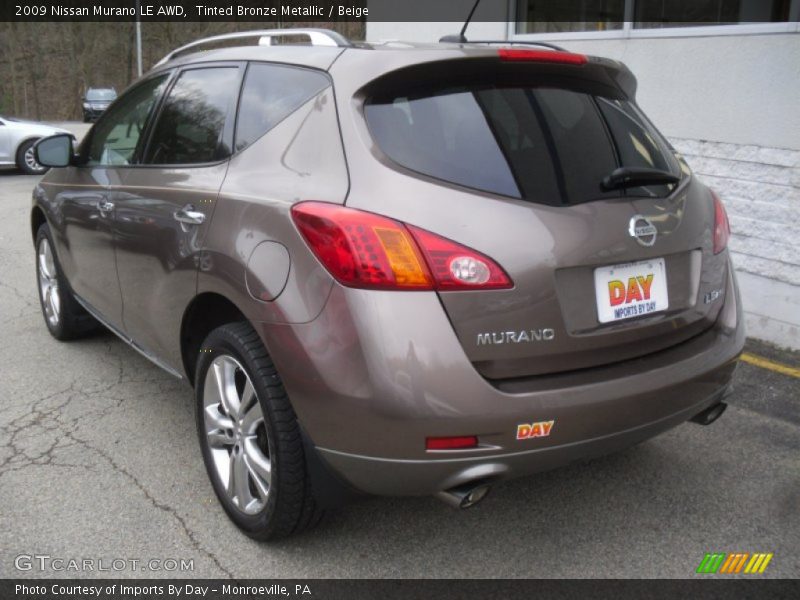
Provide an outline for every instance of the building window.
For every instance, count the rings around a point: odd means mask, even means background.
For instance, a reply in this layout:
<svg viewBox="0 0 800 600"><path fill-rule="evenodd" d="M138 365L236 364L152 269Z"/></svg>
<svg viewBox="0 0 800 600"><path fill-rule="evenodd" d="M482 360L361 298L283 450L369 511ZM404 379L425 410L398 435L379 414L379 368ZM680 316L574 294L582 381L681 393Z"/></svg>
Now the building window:
<svg viewBox="0 0 800 600"><path fill-rule="evenodd" d="M792 18L792 0L561 0L557 3L550 0L517 0L516 21L515 30L517 34L533 34L607 31L637 29L651 29L719 25L734 25L748 23L784 23L797 19L797 8Z"/></svg>
<svg viewBox="0 0 800 600"><path fill-rule="evenodd" d="M600 31L622 29L624 20L624 8L625 0L561 0L557 3L550 0L518 0L516 33L549 33L583 31ZM563 20L567 16L574 20L568 21Z"/></svg>
<svg viewBox="0 0 800 600"><path fill-rule="evenodd" d="M780 22L789 20L789 11L791 0L633 0L635 28L661 28L665 27L715 25L764 22Z"/></svg>

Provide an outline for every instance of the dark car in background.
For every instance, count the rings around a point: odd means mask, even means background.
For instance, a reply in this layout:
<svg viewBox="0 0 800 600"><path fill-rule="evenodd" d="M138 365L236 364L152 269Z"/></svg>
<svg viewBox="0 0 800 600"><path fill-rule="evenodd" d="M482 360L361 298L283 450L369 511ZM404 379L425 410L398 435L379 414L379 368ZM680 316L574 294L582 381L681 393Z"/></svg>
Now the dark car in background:
<svg viewBox="0 0 800 600"><path fill-rule="evenodd" d="M113 88L89 88L86 93L82 101L83 117L83 122L91 122L97 119L117 97L117 91Z"/></svg>
<svg viewBox="0 0 800 600"><path fill-rule="evenodd" d="M499 481L629 447L689 420L708 425L720 416L744 338L741 303L727 246L730 230L723 203L691 170L637 106L635 76L617 61L547 48L496 47L489 43L421 45L352 43L331 31L268 30L204 39L174 51L113 104L74 151L70 137L58 136L37 143L37 158L54 169L34 188L31 221L42 310L51 335L65 341L103 324L159 366L195 386L198 437L212 486L229 517L250 536L262 540L296 533L316 523L323 508L351 490L381 495L434 495L456 507L474 506ZM247 36L259 38L259 46L203 50L203 46ZM308 36L311 45L271 45L280 36Z"/></svg>

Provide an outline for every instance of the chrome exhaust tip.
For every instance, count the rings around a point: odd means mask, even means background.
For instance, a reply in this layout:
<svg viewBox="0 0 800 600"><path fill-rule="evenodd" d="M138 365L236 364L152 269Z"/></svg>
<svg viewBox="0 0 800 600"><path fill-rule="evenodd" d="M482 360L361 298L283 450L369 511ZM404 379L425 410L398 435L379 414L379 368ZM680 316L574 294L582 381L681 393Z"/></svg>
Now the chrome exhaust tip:
<svg viewBox="0 0 800 600"><path fill-rule="evenodd" d="M486 484L473 484L469 483L436 493L434 496L452 507L460 509L465 509L474 506L483 500L488 494L491 488Z"/></svg>
<svg viewBox="0 0 800 600"><path fill-rule="evenodd" d="M692 422L697 423L705 426L709 425L715 421L725 412L727 405L725 402L720 402L715 404L696 415L689 420Z"/></svg>

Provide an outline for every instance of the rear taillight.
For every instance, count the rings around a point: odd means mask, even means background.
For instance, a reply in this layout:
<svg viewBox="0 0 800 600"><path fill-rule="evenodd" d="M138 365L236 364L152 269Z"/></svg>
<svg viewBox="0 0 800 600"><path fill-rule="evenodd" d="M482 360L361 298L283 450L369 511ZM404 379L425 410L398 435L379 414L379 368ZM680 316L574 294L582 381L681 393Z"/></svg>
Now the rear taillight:
<svg viewBox="0 0 800 600"><path fill-rule="evenodd" d="M375 214L355 210L332 204L316 202L303 202L292 207L292 216L299 230L317 257L338 281L347 286L380 289L432 289L432 279L421 255L409 233L401 223Z"/></svg>
<svg viewBox="0 0 800 600"><path fill-rule="evenodd" d="M511 281L501 267L485 255L427 231L410 225L406 227L411 231L421 250L432 273L438 289L444 291L451 290L480 288L485 289L507 289L512 287Z"/></svg>
<svg viewBox="0 0 800 600"><path fill-rule="evenodd" d="M498 50L498 55L501 60L508 62L540 62L555 63L577 65L582 65L587 63L587 57L584 55L562 51L550 50L539 50L508 48L502 48Z"/></svg>
<svg viewBox="0 0 800 600"><path fill-rule="evenodd" d="M493 260L471 249L421 229L376 214L322 202L302 202L292 208L292 216L300 232L316 256L334 277L345 286L371 289L416 290L501 289L513 287L511 280Z"/></svg>
<svg viewBox="0 0 800 600"><path fill-rule="evenodd" d="M727 247L731 232L728 217L726 211L722 202L715 192L711 191L714 204L714 220L713 243L713 250L714 254L718 254Z"/></svg>

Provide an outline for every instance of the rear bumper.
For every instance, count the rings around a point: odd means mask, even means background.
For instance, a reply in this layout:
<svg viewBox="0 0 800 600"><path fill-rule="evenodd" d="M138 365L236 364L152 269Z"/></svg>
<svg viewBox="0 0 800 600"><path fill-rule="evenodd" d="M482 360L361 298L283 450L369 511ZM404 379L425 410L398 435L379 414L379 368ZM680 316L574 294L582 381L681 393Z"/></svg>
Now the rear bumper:
<svg viewBox="0 0 800 600"><path fill-rule="evenodd" d="M653 437L685 422L706 408L722 400L728 389L723 386L713 394L672 414L652 422L614 433L567 444L537 448L510 453L481 456L420 460L403 460L354 455L318 448L322 457L330 467L356 489L376 495L425 495L452 488L468 482L489 482L524 476L562 466L574 461L612 453L622 450ZM664 393L684 394L692 389L682 384Z"/></svg>
<svg viewBox="0 0 800 600"><path fill-rule="evenodd" d="M737 288L731 268L725 303L713 328L680 345L633 360L604 367L493 384L482 378L468 361L434 294L363 291L334 287L325 309L315 321L300 325L262 325L261 332L281 374L302 425L325 463L342 479L363 492L386 495L426 495L470 481L509 478L546 470L575 460L620 450L670 429L719 401L728 387L745 339ZM477 435L482 447L473 450L425 452L426 436ZM550 436L521 440L515 438L518 424L554 420Z"/></svg>
<svg viewBox="0 0 800 600"><path fill-rule="evenodd" d="M395 460L341 453L324 449L317 449L327 464L354 487L368 493L380 495L425 495L452 488L468 482L489 482L524 476L562 466L574 461L614 453L656 436L686 421L706 408L722 400L728 389L723 388L699 402L666 417L623 431L578 442L489 456L426 460ZM683 393L686 388L678 385L674 393Z"/></svg>

